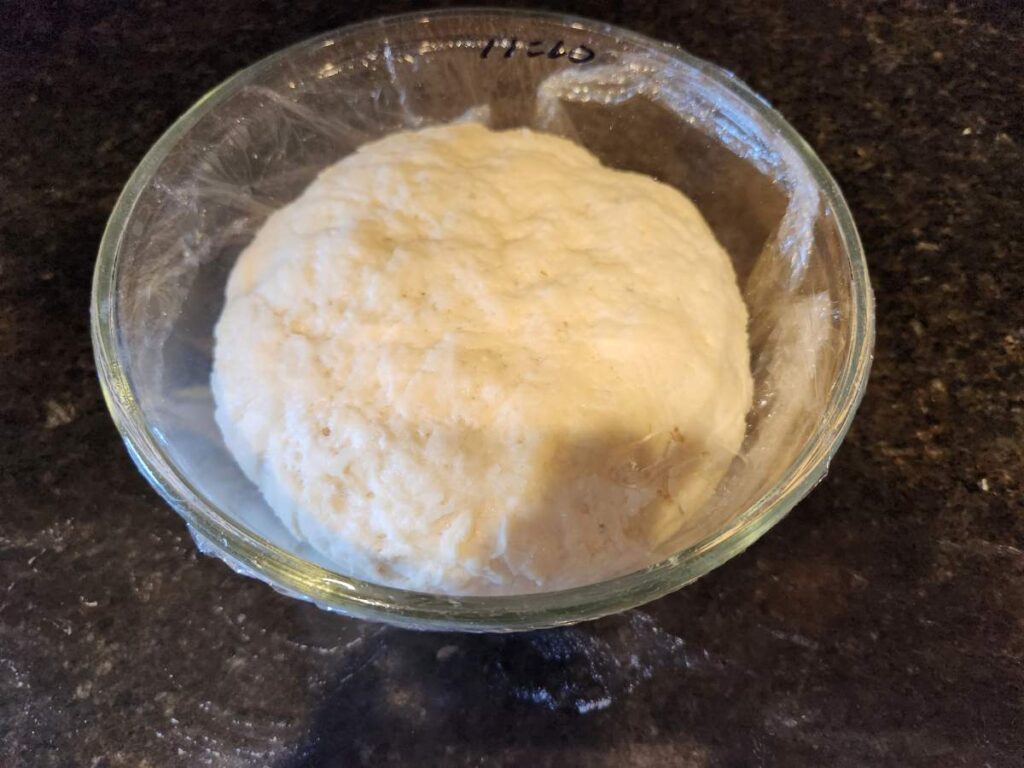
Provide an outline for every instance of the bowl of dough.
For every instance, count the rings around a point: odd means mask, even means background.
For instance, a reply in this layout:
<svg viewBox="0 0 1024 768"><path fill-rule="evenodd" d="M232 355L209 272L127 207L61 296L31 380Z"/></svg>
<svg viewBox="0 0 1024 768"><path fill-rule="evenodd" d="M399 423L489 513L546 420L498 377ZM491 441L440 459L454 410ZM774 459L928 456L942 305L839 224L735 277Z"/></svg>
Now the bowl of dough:
<svg viewBox="0 0 1024 768"><path fill-rule="evenodd" d="M841 191L809 147L770 106L727 72L670 46L609 25L550 14L479 10L403 15L353 26L298 44L251 66L216 88L173 125L141 162L118 201L101 244L94 281L92 329L99 374L111 413L138 468L185 521L201 550L287 594L347 615L419 628L507 631L565 624L620 611L676 590L747 548L822 479L866 388L873 340L872 297L862 248Z"/></svg>

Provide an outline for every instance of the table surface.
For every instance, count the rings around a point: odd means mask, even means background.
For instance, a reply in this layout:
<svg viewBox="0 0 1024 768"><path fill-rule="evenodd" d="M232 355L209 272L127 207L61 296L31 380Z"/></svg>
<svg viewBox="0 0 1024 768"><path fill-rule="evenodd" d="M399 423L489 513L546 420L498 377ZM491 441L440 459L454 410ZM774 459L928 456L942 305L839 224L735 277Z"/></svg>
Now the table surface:
<svg viewBox="0 0 1024 768"><path fill-rule="evenodd" d="M506 637L416 633L351 621L287 598L197 553L183 524L135 471L112 425L97 385L88 332L89 283L98 241L119 189L153 140L195 99L235 70L289 43L360 18L423 7L403 2L221 1L217 3L76 1L0 9L0 92L7 116L0 123L0 764L5 766L326 765L1024 765L1024 374L1024 111L1024 26L1018 4L740 2L717 4L620 0L549 4L668 39L733 71L770 100L816 149L845 190L863 237L878 301L878 342L870 385L859 415L826 480L760 543L692 586L627 614L571 628Z"/></svg>

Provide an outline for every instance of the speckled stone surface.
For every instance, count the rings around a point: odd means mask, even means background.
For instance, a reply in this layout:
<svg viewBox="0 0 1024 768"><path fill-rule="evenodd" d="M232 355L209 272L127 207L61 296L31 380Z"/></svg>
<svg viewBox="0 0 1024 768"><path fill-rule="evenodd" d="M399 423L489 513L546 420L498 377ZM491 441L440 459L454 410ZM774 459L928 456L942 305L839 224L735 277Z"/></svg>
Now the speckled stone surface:
<svg viewBox="0 0 1024 768"><path fill-rule="evenodd" d="M359 18L416 7L402 2L221 1L215 4L73 1L0 7L0 429L0 766L654 765L1024 766L1024 249L1024 28L1018 3L967 4L607 2L550 3L668 39L737 73L778 107L818 151L844 188L860 226L877 293L879 326L876 363L862 410L826 481L762 542L693 586L631 613L575 628L520 636L466 636L411 633L337 618L281 596L196 552L183 524L135 472L108 417L97 386L88 333L88 298L94 255L105 219L131 169L166 126L195 99L233 71L288 43Z"/></svg>

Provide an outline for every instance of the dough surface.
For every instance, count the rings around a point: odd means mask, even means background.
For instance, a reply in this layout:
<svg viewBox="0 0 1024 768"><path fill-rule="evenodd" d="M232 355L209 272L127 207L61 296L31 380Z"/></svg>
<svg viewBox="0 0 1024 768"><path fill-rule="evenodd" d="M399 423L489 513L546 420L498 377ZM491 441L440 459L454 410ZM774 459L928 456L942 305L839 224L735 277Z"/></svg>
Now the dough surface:
<svg viewBox="0 0 1024 768"><path fill-rule="evenodd" d="M217 325L212 383L218 423L233 456L289 529L353 577L416 590L454 594L510 594L551 590L589 583L650 565L653 548L683 525L709 497L742 443L752 392L745 309L729 259L692 203L679 192L646 176L604 168L589 152L561 138L525 130L496 132L472 123L398 133L367 145L323 172L297 200L273 214L237 261L228 283L226 304Z"/></svg>

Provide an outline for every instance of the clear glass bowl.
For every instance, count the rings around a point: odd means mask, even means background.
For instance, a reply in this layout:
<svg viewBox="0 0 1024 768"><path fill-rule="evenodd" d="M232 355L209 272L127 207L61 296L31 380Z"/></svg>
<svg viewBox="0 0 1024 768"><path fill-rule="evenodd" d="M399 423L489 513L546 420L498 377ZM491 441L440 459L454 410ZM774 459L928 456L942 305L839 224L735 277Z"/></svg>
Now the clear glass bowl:
<svg viewBox="0 0 1024 768"><path fill-rule="evenodd" d="M115 206L100 248L92 300L92 331L99 374L110 411L138 468L187 522L200 548L281 591L343 614L421 628L504 631L566 624L624 610L682 587L746 548L780 519L820 480L847 429L866 385L873 341L872 296L861 246L842 193L810 148L768 104L728 73L670 46L606 24L548 14L479 10L406 15L352 26L296 45L243 70L207 95L173 125L142 160ZM647 173L680 189L695 201L732 257L751 316L750 337L756 392L745 444L713 500L645 570L580 588L523 596L461 597L410 592L361 581L337 572L285 531L227 452L213 419L209 381L213 330L230 266L269 213L294 198L319 171L361 144L396 130L467 118L501 128L524 125L564 135L589 148L608 165Z"/></svg>

